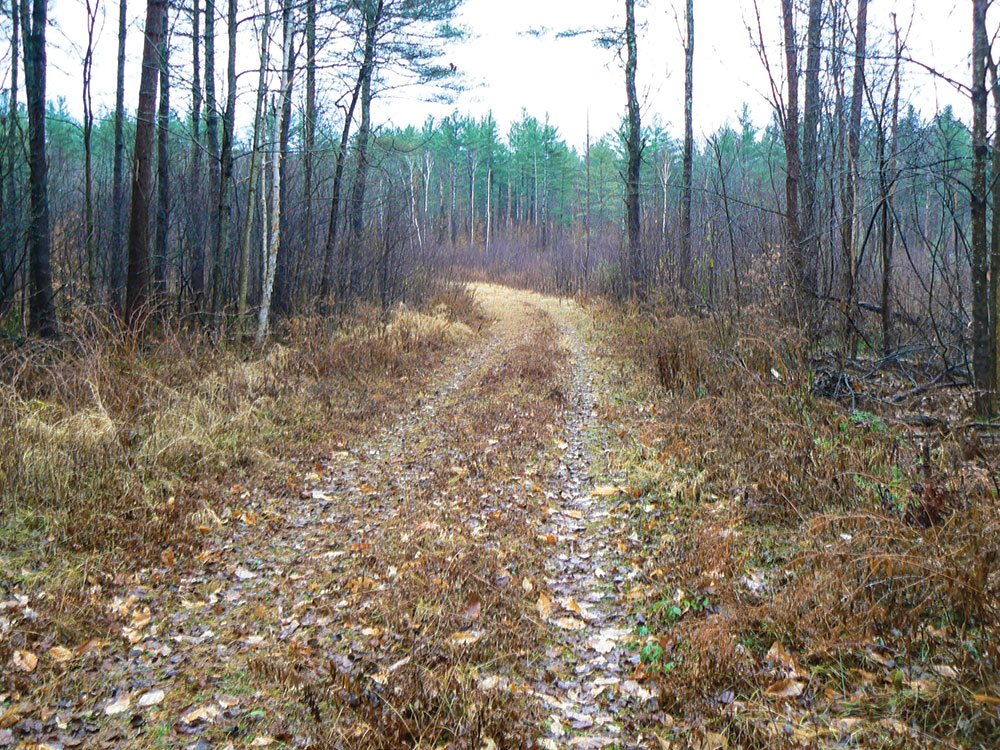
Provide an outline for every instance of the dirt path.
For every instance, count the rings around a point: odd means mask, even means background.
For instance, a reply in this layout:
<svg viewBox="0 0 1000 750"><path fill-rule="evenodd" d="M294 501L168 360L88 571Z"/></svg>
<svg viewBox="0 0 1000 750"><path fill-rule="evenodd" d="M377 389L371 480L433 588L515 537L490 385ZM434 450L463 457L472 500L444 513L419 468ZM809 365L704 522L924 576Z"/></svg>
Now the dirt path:
<svg viewBox="0 0 1000 750"><path fill-rule="evenodd" d="M586 315L573 305L530 293L483 285L475 293L493 323L488 333L447 362L436 382L441 385L417 397L399 421L362 444L316 460L314 470L291 485L288 497L275 497L258 489L233 488L240 501L222 517L207 515L203 522L215 527L211 543L191 562L144 571L120 583L120 593L107 605L115 636L78 654L35 701L50 708L18 738L65 746L146 747L433 747L459 741L458 747L570 747L639 746L632 720L655 696L631 678L639 657L626 646L633 624L624 620L621 591L630 574L615 554L617 490L593 475L601 442L592 359L581 332Z"/></svg>

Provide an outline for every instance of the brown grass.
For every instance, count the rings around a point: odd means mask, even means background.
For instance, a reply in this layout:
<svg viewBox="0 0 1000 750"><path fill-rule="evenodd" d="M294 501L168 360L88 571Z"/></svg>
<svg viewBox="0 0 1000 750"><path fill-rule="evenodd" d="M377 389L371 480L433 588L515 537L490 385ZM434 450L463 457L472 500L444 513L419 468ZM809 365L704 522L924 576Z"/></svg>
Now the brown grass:
<svg viewBox="0 0 1000 750"><path fill-rule="evenodd" d="M387 315L363 308L342 327L320 318L290 320L263 352L237 344L216 345L198 328L165 330L141 343L86 322L71 330L57 347L34 346L9 349L0 358L0 513L0 553L36 560L64 549L141 564L157 557L166 544L175 547L196 537L205 517L220 512L222 478L231 473L267 473L299 446L349 441L371 419L390 413L399 396L419 386L437 360L471 335L481 319L468 294L445 290L428 313L401 308Z"/></svg>
<svg viewBox="0 0 1000 750"><path fill-rule="evenodd" d="M877 746L892 746L894 730L915 745L1000 741L1000 720L985 696L1000 696L1000 662L996 625L1000 607L1000 506L996 496L997 457L989 448L966 451L968 424L944 433L911 427L902 409L885 407L877 413L852 411L813 394L813 378L799 335L759 316L739 321L695 320L635 311L604 310L599 325L608 331L603 343L615 359L623 355L633 364L608 369L613 386L624 398L604 414L622 438L619 463L634 476L634 494L653 506L652 515L635 509L632 520L642 540L637 554L646 572L645 614L672 667L660 676L667 709L695 716L714 713L746 747L794 744L800 722L819 739L839 736L831 723L838 717L862 717L866 722L853 731ZM805 690L788 711L761 694L786 674L767 654L777 640L801 663ZM787 714L774 734L772 709Z"/></svg>

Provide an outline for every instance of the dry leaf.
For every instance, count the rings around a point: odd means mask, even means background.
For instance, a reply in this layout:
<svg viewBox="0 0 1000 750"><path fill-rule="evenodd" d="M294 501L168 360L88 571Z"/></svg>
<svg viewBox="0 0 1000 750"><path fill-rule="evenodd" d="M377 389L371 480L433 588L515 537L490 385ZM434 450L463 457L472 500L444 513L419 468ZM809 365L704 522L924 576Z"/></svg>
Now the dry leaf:
<svg viewBox="0 0 1000 750"><path fill-rule="evenodd" d="M581 630L586 627L585 623L575 618L570 617L556 618L552 622L559 627L568 630Z"/></svg>
<svg viewBox="0 0 1000 750"><path fill-rule="evenodd" d="M552 615L553 609L553 605L550 599L545 593L541 593L536 606L539 614L543 620L547 620Z"/></svg>
<svg viewBox="0 0 1000 750"><path fill-rule="evenodd" d="M565 609L576 613L582 616L584 612L580 605L575 600L570 597L565 597L559 600L560 605Z"/></svg>
<svg viewBox="0 0 1000 750"><path fill-rule="evenodd" d="M479 641L484 634L480 631L458 631L450 636L447 640L448 644L452 647L459 647L473 644Z"/></svg>
<svg viewBox="0 0 1000 750"><path fill-rule="evenodd" d="M56 646L50 649L49 654L53 661L57 663L64 663L72 660L74 656L74 652L71 650L61 646Z"/></svg>
<svg viewBox="0 0 1000 750"><path fill-rule="evenodd" d="M958 673L956 669L949 665L932 665L930 669L938 675L947 679L958 679Z"/></svg>
<svg viewBox="0 0 1000 750"><path fill-rule="evenodd" d="M256 578L257 574L242 566L238 566L235 570L235 576L241 580L250 580Z"/></svg>
<svg viewBox="0 0 1000 750"><path fill-rule="evenodd" d="M525 592L530 594L533 590L534 586L530 578L525 577L522 582L522 588Z"/></svg>
<svg viewBox="0 0 1000 750"><path fill-rule="evenodd" d="M1000 706L1000 698L986 694L973 694L972 697L976 702L992 706Z"/></svg>
<svg viewBox="0 0 1000 750"><path fill-rule="evenodd" d="M181 717L181 721L186 724L192 724L200 720L204 720L208 723L212 723L217 718L221 712L219 708L213 704L208 704L190 710Z"/></svg>
<svg viewBox="0 0 1000 750"><path fill-rule="evenodd" d="M153 690L144 694L138 699L137 704L140 707L151 707L159 704L164 700L165 694L163 690Z"/></svg>
<svg viewBox="0 0 1000 750"><path fill-rule="evenodd" d="M105 716L113 716L122 713L129 709L131 702L130 696L128 694L124 694L114 701L107 705L104 709Z"/></svg>
<svg viewBox="0 0 1000 750"><path fill-rule="evenodd" d="M272 738L267 736L258 736L250 743L249 747L268 747L276 741Z"/></svg>
<svg viewBox="0 0 1000 750"><path fill-rule="evenodd" d="M18 650L13 653L12 661L19 670L30 673L34 671L37 665L38 659L36 655L29 651L22 651Z"/></svg>
<svg viewBox="0 0 1000 750"><path fill-rule="evenodd" d="M463 617L470 620L476 620L480 617L482 605L481 598L476 594L472 594L467 603L463 613Z"/></svg>
<svg viewBox="0 0 1000 750"><path fill-rule="evenodd" d="M140 611L137 611L133 613L131 628L138 630L143 628L151 622L151 610L147 607Z"/></svg>
<svg viewBox="0 0 1000 750"><path fill-rule="evenodd" d="M708 731L704 736L698 746L698 750L726 750L728 747L728 737L719 733Z"/></svg>
<svg viewBox="0 0 1000 750"><path fill-rule="evenodd" d="M593 489L591 493L593 497L602 498L607 498L615 496L620 493L620 488L613 486L598 486Z"/></svg>
<svg viewBox="0 0 1000 750"><path fill-rule="evenodd" d="M765 692L769 697L776 698L792 698L797 697L803 693L805 687L804 684L794 679L784 679L768 687Z"/></svg>
<svg viewBox="0 0 1000 750"><path fill-rule="evenodd" d="M174 567L176 563L176 558L175 554L172 549L166 549L161 555L161 561L168 567Z"/></svg>

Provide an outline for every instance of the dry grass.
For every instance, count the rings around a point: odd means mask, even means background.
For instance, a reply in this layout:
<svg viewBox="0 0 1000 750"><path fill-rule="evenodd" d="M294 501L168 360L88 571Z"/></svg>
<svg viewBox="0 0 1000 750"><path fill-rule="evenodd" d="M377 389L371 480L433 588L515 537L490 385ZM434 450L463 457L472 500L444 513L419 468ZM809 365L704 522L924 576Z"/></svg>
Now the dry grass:
<svg viewBox="0 0 1000 750"><path fill-rule="evenodd" d="M800 337L759 316L741 321L696 320L610 309L600 315L606 348L617 365L607 369L620 398L603 415L621 437L617 463L633 476L633 523L641 541L635 553L646 575L637 591L650 632L663 652L655 651L666 707L695 719L709 713L745 746L824 745L848 737L877 746L956 744L986 747L1000 742L997 618L1000 613L1000 510L996 490L997 456L980 441L969 451L968 424L946 433L911 428L900 409L854 412L817 396ZM803 687L792 700L765 696L784 677ZM775 641L794 657L794 666L775 662Z"/></svg>
<svg viewBox="0 0 1000 750"><path fill-rule="evenodd" d="M4 351L0 365L0 505L0 554L37 563L64 550L140 563L156 558L167 543L175 547L195 538L206 514L222 512L219 488L227 474L269 472L298 446L349 441L370 419L389 413L400 395L417 388L437 360L474 334L469 326L480 323L469 294L446 290L429 313L400 308L387 316L365 309L339 329L320 318L290 320L275 342L262 351L234 345L216 346L198 329L167 330L140 344L105 329L80 324L57 348L23 347Z"/></svg>

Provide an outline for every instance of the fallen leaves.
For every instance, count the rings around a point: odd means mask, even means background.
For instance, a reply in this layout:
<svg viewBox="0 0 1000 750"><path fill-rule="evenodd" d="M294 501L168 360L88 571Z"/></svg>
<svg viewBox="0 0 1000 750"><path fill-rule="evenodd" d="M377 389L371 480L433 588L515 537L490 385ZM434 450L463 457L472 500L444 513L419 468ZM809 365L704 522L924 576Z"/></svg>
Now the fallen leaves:
<svg viewBox="0 0 1000 750"><path fill-rule="evenodd" d="M50 649L49 654L50 658L57 664L65 663L71 661L74 657L74 652L67 648L60 646L55 646Z"/></svg>
<svg viewBox="0 0 1000 750"><path fill-rule="evenodd" d="M604 499L616 496L622 493L621 489L615 486L607 485L609 486L597 486L592 490L591 495L596 498L604 498Z"/></svg>
<svg viewBox="0 0 1000 750"><path fill-rule="evenodd" d="M788 699L800 696L804 692L805 684L795 679L787 678L774 683L765 690L765 694L772 698L779 698Z"/></svg>
<svg viewBox="0 0 1000 750"><path fill-rule="evenodd" d="M475 643L482 639L483 635L483 631L459 631L452 634L447 640L448 645L454 648L464 647Z"/></svg>
<svg viewBox="0 0 1000 750"><path fill-rule="evenodd" d="M137 704L140 707L150 707L158 705L165 699L165 691L157 689L145 693L138 699Z"/></svg>
<svg viewBox="0 0 1000 750"><path fill-rule="evenodd" d="M463 618L470 620L478 620L480 616L482 608L482 599L476 594L472 594L466 604L463 614Z"/></svg>
<svg viewBox="0 0 1000 750"><path fill-rule="evenodd" d="M221 710L216 704L206 704L201 706L192 708L186 713L181 716L180 721L186 724L193 724L199 721L204 721L207 723L213 723L216 718L220 715Z"/></svg>
<svg viewBox="0 0 1000 750"><path fill-rule="evenodd" d="M33 652L21 650L18 650L13 652L12 660L15 667L20 671L29 673L34 671L37 666L38 658Z"/></svg>
<svg viewBox="0 0 1000 750"><path fill-rule="evenodd" d="M131 697L126 693L121 696L104 707L103 711L106 716L114 716L123 713L129 709L131 705Z"/></svg>
<svg viewBox="0 0 1000 750"><path fill-rule="evenodd" d="M544 620L548 620L553 613L554 607L551 600L545 593L541 593L537 602L536 608L540 616Z"/></svg>

